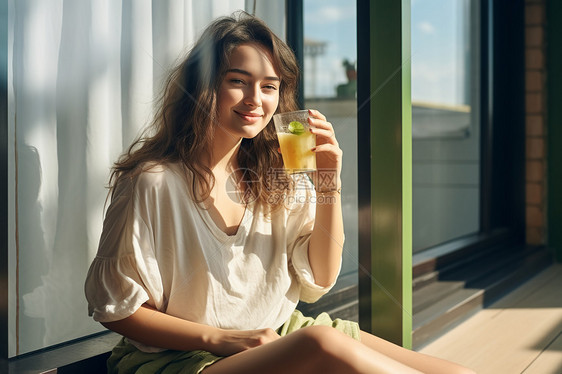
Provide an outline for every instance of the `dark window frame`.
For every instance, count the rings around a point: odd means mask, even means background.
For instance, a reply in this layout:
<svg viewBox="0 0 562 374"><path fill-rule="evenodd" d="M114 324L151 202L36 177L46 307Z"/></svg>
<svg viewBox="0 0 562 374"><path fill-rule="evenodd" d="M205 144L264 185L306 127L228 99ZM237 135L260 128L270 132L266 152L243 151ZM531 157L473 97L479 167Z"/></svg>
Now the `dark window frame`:
<svg viewBox="0 0 562 374"><path fill-rule="evenodd" d="M0 349L0 372L7 372L9 348L9 309L8 242L8 70L8 0L2 0L0 3L0 24L5 25L0 32L0 49L2 56L0 63L0 178L0 246L0 334L1 338Z"/></svg>

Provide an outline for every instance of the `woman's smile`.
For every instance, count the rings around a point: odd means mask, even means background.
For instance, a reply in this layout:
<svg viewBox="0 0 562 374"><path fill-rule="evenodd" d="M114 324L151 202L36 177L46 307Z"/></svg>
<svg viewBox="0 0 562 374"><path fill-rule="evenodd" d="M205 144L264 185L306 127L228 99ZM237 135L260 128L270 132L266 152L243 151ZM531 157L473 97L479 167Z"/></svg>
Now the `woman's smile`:
<svg viewBox="0 0 562 374"><path fill-rule="evenodd" d="M240 116L243 120L253 124L257 122L263 117L263 113L244 112L242 111L234 110L234 112Z"/></svg>

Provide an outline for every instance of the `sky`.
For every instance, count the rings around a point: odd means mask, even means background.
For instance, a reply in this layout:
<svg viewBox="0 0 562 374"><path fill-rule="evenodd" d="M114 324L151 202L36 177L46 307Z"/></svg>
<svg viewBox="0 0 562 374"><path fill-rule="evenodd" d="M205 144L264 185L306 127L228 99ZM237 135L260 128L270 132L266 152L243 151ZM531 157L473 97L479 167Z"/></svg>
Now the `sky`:
<svg viewBox="0 0 562 374"><path fill-rule="evenodd" d="M305 96L328 97L335 96L337 84L348 82L342 65L343 59L355 62L357 57L356 46L356 0L304 0L304 34L305 38L326 43L325 54L316 60L316 74L311 70L312 60L305 58ZM310 87L316 75L316 87Z"/></svg>
<svg viewBox="0 0 562 374"><path fill-rule="evenodd" d="M469 0L412 0L411 28L412 42L412 100L455 105L469 103L465 93L469 68L467 60L469 43L466 29ZM315 72L311 70L313 64L310 58L305 58L305 95L319 97L335 97L336 86L347 81L342 64L343 58L355 62L357 57L356 48L356 0L304 0L304 30L305 38L327 43L324 55L317 58Z"/></svg>
<svg viewBox="0 0 562 374"><path fill-rule="evenodd" d="M470 71L469 56L470 52L469 23L469 17L468 6L471 0L413 0L411 17L412 53L412 100L455 105L464 104L469 104L466 93L467 89L466 85L470 82Z"/></svg>

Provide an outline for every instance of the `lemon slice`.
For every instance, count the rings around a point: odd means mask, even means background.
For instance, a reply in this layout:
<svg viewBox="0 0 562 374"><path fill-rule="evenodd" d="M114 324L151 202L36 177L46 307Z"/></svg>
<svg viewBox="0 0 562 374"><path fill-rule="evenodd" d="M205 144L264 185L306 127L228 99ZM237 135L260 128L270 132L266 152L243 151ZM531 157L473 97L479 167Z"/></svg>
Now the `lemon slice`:
<svg viewBox="0 0 562 374"><path fill-rule="evenodd" d="M303 124L301 122L297 121L293 121L289 123L288 127L288 131L292 134L296 135L300 135L304 134L305 130L305 128Z"/></svg>

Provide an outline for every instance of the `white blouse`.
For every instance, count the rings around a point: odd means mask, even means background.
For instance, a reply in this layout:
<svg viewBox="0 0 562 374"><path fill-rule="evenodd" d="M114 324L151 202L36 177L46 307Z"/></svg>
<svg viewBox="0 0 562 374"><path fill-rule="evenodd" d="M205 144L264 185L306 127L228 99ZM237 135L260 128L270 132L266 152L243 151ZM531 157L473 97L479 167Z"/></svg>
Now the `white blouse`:
<svg viewBox="0 0 562 374"><path fill-rule="evenodd" d="M316 285L308 259L308 245L315 219L314 188L305 175L293 177L297 185L296 194L285 202L288 209L278 209L268 219L256 205L248 205L236 234L229 236L217 227L208 212L192 200L189 191L191 176L178 164L166 164L142 173L137 177L118 183L106 215L97 255L90 266L85 285L89 313L96 321L107 322L123 319L134 313L145 302L162 312L194 322L226 329L241 329L278 328L289 318L299 300L315 302L333 286L323 287ZM155 351L150 347L135 344L144 351Z"/></svg>

